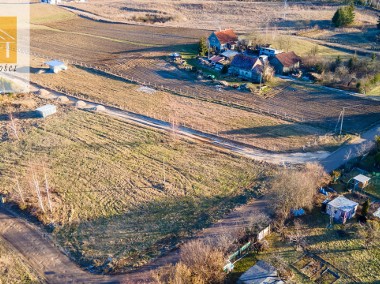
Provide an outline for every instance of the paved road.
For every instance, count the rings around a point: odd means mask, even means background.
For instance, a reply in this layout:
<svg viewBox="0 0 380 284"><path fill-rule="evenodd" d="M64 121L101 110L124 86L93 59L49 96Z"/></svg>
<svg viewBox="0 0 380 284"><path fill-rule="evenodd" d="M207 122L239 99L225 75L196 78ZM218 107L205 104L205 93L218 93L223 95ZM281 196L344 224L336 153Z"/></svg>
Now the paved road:
<svg viewBox="0 0 380 284"><path fill-rule="evenodd" d="M373 142L376 135L380 135L380 126L377 125L371 129L361 135L361 139L359 139L347 145L341 147L337 150L324 159L323 158L320 162L328 172L330 172L346 163L348 158L349 159L364 155L369 150L369 146Z"/></svg>

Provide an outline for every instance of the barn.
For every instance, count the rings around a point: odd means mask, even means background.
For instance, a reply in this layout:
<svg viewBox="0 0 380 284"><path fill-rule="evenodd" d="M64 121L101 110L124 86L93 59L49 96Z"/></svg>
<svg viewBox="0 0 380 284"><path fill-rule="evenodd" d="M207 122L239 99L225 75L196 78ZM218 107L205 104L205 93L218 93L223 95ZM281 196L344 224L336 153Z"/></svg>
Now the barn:
<svg viewBox="0 0 380 284"><path fill-rule="evenodd" d="M210 48L215 50L217 53L230 49L234 49L235 45L237 44L238 38L238 37L232 29L227 29L223 30L214 32L210 35L208 39L209 45Z"/></svg>
<svg viewBox="0 0 380 284"><path fill-rule="evenodd" d="M36 112L38 116L44 118L53 114L57 112L56 106L54 105L49 104L40 107L36 109Z"/></svg>
<svg viewBox="0 0 380 284"><path fill-rule="evenodd" d="M232 75L238 76L244 79L254 82L260 82L262 75L263 65L261 61L258 57L254 57L248 56L241 54L234 56L229 69L229 74Z"/></svg>
<svg viewBox="0 0 380 284"><path fill-rule="evenodd" d="M286 52L277 54L273 56L270 60L271 65L274 67L276 73L279 74L287 74L298 69L300 66L301 58L292 51L290 52Z"/></svg>

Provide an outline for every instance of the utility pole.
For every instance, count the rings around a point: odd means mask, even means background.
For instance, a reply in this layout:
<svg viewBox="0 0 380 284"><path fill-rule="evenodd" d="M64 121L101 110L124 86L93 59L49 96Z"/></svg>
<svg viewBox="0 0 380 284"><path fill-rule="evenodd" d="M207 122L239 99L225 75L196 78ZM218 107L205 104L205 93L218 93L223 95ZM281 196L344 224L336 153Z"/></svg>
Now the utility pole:
<svg viewBox="0 0 380 284"><path fill-rule="evenodd" d="M340 137L342 134L343 124L345 112L345 107L343 107L341 118L340 133Z"/></svg>

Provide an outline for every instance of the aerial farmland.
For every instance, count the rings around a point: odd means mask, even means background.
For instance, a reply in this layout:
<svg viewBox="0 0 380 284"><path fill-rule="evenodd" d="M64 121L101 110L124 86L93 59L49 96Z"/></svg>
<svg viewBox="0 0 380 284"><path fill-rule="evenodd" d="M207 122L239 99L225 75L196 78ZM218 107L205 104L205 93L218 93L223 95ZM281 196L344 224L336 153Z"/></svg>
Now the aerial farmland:
<svg viewBox="0 0 380 284"><path fill-rule="evenodd" d="M347 5L341 1L302 2L298 1L174 1L109 1L90 0L86 1L46 1L30 3L30 92L0 94L0 217L5 225L0 230L0 283L239 283L261 263L277 280L298 283L343 283L380 281L375 272L380 266L376 258L379 254L379 186L376 181L379 174L380 72L380 47L376 40L380 3ZM355 203L354 217L335 224L332 216L321 213L329 201L343 195ZM340 8L355 12L354 21L346 27L333 27L332 19ZM228 54L245 59L256 58L257 66L240 65ZM358 174L370 177L369 185L353 181ZM366 269L349 262L350 256L367 264ZM220 46L212 46L212 35L220 35ZM273 59L278 59L283 68L279 71ZM238 40L227 40L231 32ZM9 82L1 78L0 87ZM278 54L286 54L284 63Z"/></svg>

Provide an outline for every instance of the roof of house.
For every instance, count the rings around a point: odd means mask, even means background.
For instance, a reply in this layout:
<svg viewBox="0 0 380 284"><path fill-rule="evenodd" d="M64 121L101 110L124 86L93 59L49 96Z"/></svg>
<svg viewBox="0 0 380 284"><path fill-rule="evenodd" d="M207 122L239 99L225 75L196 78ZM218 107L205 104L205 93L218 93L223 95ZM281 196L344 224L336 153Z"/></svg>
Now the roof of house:
<svg viewBox="0 0 380 284"><path fill-rule="evenodd" d="M210 61L216 63L224 60L224 58L220 56L214 55L216 56L212 56L210 59Z"/></svg>
<svg viewBox="0 0 380 284"><path fill-rule="evenodd" d="M257 61L258 62L261 64L261 63L258 57L246 56L242 54L237 54L233 59L230 66L245 70L252 70Z"/></svg>
<svg viewBox="0 0 380 284"><path fill-rule="evenodd" d="M235 33L232 29L227 29L215 32L214 32L216 36L221 44L224 44L237 41L238 39L237 35Z"/></svg>
<svg viewBox="0 0 380 284"><path fill-rule="evenodd" d="M53 67L65 65L64 62L57 60L52 60L44 63L47 65Z"/></svg>
<svg viewBox="0 0 380 284"><path fill-rule="evenodd" d="M233 57L239 54L237 51L229 50L226 51L220 54L223 56L229 58Z"/></svg>
<svg viewBox="0 0 380 284"><path fill-rule="evenodd" d="M258 261L255 265L248 269L245 273L241 275L237 283L251 284L274 283L284 283L278 276L277 271L275 268L266 262L262 261Z"/></svg>
<svg viewBox="0 0 380 284"><path fill-rule="evenodd" d="M280 53L275 55L275 58L285 67L290 67L297 63L301 61L301 58L292 51L290 52L286 52Z"/></svg>
<svg viewBox="0 0 380 284"><path fill-rule="evenodd" d="M343 196L340 196L327 203L331 206L335 208L338 208L342 210L350 210L353 208L351 207L355 207L359 204L358 203L348 199Z"/></svg>
<svg viewBox="0 0 380 284"><path fill-rule="evenodd" d="M369 181L370 179L370 178L364 175L360 174L356 176L353 178L353 179L359 182L365 183Z"/></svg>

